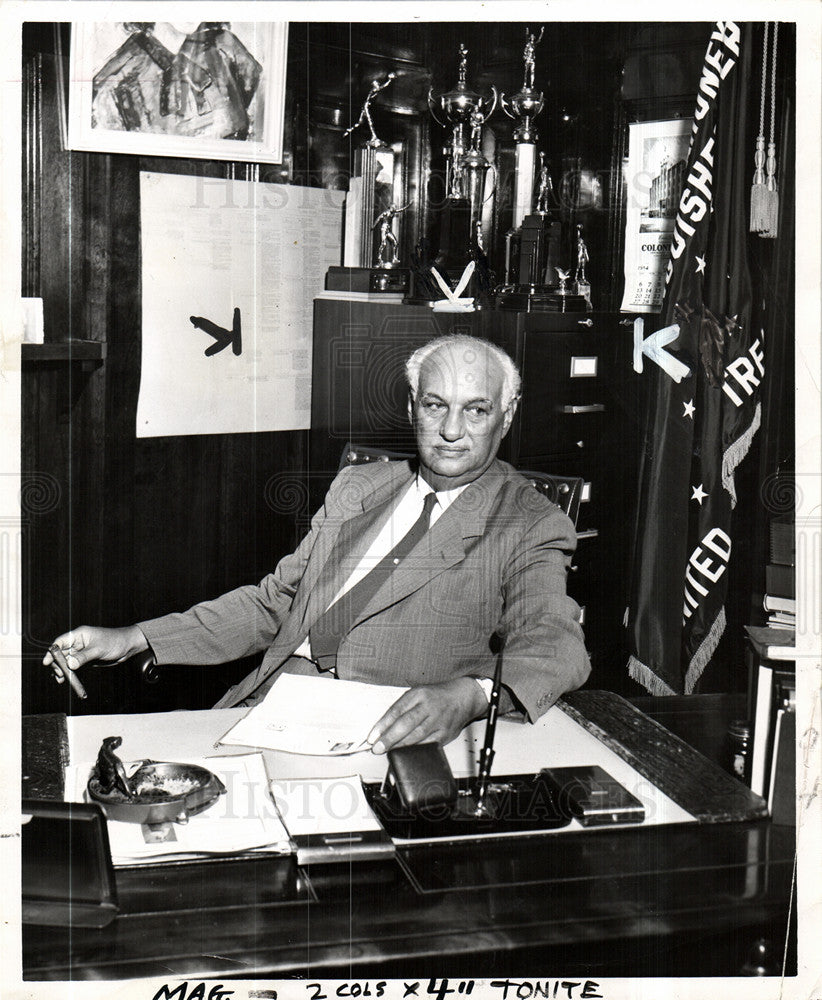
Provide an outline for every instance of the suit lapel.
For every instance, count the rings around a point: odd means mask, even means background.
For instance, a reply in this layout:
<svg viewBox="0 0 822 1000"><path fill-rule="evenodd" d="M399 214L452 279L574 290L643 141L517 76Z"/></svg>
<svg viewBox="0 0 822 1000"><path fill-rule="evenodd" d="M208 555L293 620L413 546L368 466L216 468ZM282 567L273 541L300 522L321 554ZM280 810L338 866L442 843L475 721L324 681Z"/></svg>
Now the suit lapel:
<svg viewBox="0 0 822 1000"><path fill-rule="evenodd" d="M303 580L308 589L306 605L301 619L300 632L304 635L325 611L371 544L381 528L393 505L407 488L412 477L407 468L404 473L391 478L362 501L360 512L341 522L336 537L327 541L328 555L318 569L315 581Z"/></svg>

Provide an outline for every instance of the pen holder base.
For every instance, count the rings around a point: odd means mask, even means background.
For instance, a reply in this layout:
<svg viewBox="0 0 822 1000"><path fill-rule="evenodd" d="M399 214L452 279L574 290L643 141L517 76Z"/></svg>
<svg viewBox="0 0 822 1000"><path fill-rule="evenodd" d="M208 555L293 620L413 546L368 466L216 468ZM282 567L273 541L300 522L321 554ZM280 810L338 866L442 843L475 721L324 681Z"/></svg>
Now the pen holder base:
<svg viewBox="0 0 822 1000"><path fill-rule="evenodd" d="M540 773L532 775L502 775L489 782L487 794L481 812L477 810L475 778L457 778L458 795L455 803L444 803L421 810L411 810L402 806L395 796L386 796L380 784L364 783L365 794L370 806L389 835L396 840L435 840L529 832L537 833L566 826L570 821L569 813L560 810L554 786Z"/></svg>

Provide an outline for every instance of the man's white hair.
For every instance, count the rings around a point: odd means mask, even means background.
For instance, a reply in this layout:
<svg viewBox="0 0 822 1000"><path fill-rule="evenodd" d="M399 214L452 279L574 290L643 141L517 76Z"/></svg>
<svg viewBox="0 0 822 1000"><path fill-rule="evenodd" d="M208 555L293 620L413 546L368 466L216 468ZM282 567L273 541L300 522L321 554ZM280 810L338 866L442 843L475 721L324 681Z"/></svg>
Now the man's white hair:
<svg viewBox="0 0 822 1000"><path fill-rule="evenodd" d="M489 341L465 334L450 334L433 339L414 351L407 360L405 366L405 374L413 399L417 396L421 368L426 359L440 350L447 347L462 348L467 361L479 351L483 351L497 362L503 374L503 382L501 392L501 406L504 411L520 397L521 383L521 376L514 362L504 350Z"/></svg>

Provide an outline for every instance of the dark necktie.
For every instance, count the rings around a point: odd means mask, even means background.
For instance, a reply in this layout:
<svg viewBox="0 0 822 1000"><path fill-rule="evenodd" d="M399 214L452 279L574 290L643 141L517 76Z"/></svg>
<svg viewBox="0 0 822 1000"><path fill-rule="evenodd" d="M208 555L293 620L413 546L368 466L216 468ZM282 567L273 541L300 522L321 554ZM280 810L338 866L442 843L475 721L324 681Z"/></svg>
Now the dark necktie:
<svg viewBox="0 0 822 1000"><path fill-rule="evenodd" d="M391 551L355 585L330 606L312 627L309 634L312 656L322 670L334 670L336 666L336 656L340 643L351 630L355 620L384 582L388 579L395 568L424 536L429 528L432 508L437 501L435 492L425 495L422 513L417 520Z"/></svg>

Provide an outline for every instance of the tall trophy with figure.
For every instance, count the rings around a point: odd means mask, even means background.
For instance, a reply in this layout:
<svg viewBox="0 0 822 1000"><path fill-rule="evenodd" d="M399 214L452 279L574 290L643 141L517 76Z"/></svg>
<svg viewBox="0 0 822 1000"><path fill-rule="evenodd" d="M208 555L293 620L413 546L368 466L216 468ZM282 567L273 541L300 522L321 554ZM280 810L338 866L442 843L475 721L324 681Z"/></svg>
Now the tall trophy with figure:
<svg viewBox="0 0 822 1000"><path fill-rule="evenodd" d="M501 100L503 111L517 123L512 134L516 145L515 155L514 198L512 230L518 229L524 218L533 211L533 203L536 159L536 144L539 138L533 121L544 107L544 94L535 89L536 48L543 38L544 26L538 36L525 27L526 40L523 54L524 66L524 78L522 88L507 99L503 93Z"/></svg>
<svg viewBox="0 0 822 1000"><path fill-rule="evenodd" d="M507 274L513 274L514 279L496 291L499 308L523 311L580 311L586 309L586 299L566 284L570 273L559 268L562 228L558 203L555 196L549 168L541 151L539 157L539 183L535 200L535 209L523 218L515 242L516 256L513 265L507 267Z"/></svg>
<svg viewBox="0 0 822 1000"><path fill-rule="evenodd" d="M408 271L392 265L390 276L384 273L384 268L379 269L381 273L375 273L375 255L377 251L378 228L374 220L384 216L394 203L395 151L377 136L372 115L372 105L378 95L392 83L396 74L390 71L385 77L374 79L366 96L358 120L344 132L344 138L365 127L369 134L354 153L354 167L346 198L343 258L343 267L331 267L326 278L326 289L369 292L386 291L406 292L408 283ZM395 210L388 221L391 225L399 211ZM392 229L392 238L397 241Z"/></svg>
<svg viewBox="0 0 822 1000"><path fill-rule="evenodd" d="M483 96L467 84L468 48L460 43L458 81L454 88L435 97L433 88L429 89L428 102L433 118L439 125L450 130L449 142L444 151L446 162L445 197L439 220L439 252L435 255L419 253L415 275L415 298L442 298L441 282L445 281L452 291L460 286L468 268L472 289L483 278L490 289L490 280L482 244L482 208L490 196L489 185L493 185L493 167L482 152L482 131L485 123L495 110L497 102L497 91L492 85L489 94ZM440 279L433 283L425 279L434 267Z"/></svg>

